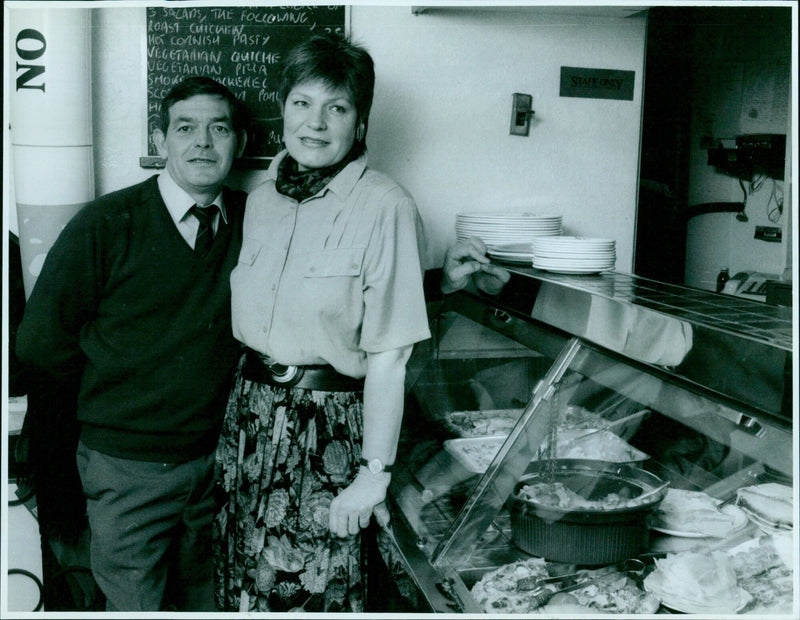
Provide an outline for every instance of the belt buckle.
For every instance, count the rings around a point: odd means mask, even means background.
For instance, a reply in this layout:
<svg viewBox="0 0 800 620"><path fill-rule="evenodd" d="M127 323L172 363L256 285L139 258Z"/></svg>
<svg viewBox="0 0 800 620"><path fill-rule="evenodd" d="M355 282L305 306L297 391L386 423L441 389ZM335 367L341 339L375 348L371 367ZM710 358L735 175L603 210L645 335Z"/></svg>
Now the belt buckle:
<svg viewBox="0 0 800 620"><path fill-rule="evenodd" d="M300 382L304 374L304 368L297 366L291 365L283 367L285 370L279 373L276 370L275 366L270 366L271 378L276 386L290 388Z"/></svg>

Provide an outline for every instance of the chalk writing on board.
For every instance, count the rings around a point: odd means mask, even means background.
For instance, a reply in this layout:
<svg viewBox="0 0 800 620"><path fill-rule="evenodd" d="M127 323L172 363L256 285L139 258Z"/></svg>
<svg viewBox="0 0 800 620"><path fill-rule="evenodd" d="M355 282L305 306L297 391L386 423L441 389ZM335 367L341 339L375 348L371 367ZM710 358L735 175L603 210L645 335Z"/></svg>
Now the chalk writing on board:
<svg viewBox="0 0 800 620"><path fill-rule="evenodd" d="M251 122L245 158L265 160L274 156L281 147L280 104L277 93L282 59L296 43L317 32L345 32L345 6L262 7L148 7L146 42L148 135L146 161L157 160L157 152L151 136L158 123L160 101L175 84L188 76L201 75L215 79L229 88L248 110Z"/></svg>

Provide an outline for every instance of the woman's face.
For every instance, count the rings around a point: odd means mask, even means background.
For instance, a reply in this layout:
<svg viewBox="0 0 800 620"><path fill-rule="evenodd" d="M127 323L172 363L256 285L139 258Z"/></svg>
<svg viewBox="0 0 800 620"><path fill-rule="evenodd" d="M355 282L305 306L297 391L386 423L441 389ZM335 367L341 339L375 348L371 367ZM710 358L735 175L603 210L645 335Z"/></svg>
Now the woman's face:
<svg viewBox="0 0 800 620"><path fill-rule="evenodd" d="M351 96L345 87L332 89L319 79L298 84L288 93L283 112L283 134L284 142L291 156L297 161L300 171L324 167L336 164L345 157L352 147L355 137L357 113Z"/></svg>

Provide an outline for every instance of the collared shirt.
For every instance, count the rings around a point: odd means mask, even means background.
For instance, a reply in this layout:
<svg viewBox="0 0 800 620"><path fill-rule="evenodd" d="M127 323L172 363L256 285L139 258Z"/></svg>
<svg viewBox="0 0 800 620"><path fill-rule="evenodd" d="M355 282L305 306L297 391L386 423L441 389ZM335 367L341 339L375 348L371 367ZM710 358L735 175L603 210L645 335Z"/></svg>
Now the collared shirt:
<svg viewBox="0 0 800 620"><path fill-rule="evenodd" d="M422 283L422 225L416 206L410 195L387 176L367 168L365 155L349 164L318 194L301 202L278 193L275 188L276 171L286 152L274 158L265 182L249 195L245 212L243 245L238 264L231 276L234 335L246 345L284 365L330 364L343 374L361 378L366 372L366 352L380 352L406 346L430 337Z"/></svg>
<svg viewBox="0 0 800 620"><path fill-rule="evenodd" d="M168 170L164 170L157 178L159 190L169 213L181 235L193 249L195 245L195 241L199 225L197 218L190 214L189 210L196 204L195 200L173 180ZM214 232L218 231L220 212L223 219L227 224L227 216L221 191L211 203L218 206L219 210L212 219L212 224ZM208 205L198 205L204 207Z"/></svg>

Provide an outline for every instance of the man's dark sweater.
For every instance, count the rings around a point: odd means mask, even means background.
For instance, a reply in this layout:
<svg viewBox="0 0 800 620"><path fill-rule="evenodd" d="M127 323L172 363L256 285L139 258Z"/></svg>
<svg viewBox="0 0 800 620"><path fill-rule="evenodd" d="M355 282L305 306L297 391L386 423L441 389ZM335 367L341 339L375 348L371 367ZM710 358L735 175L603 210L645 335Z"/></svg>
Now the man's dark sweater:
<svg viewBox="0 0 800 620"><path fill-rule="evenodd" d="M245 194L224 190L227 224L221 219L210 254L204 259L192 250L177 230L161 197L155 176L146 181L95 200L72 219L50 251L27 305L16 340L19 358L67 385L79 378L78 419L81 424L81 440L92 449L121 458L160 462L182 462L211 453L215 447L240 346L231 333L229 276L240 250Z"/></svg>

